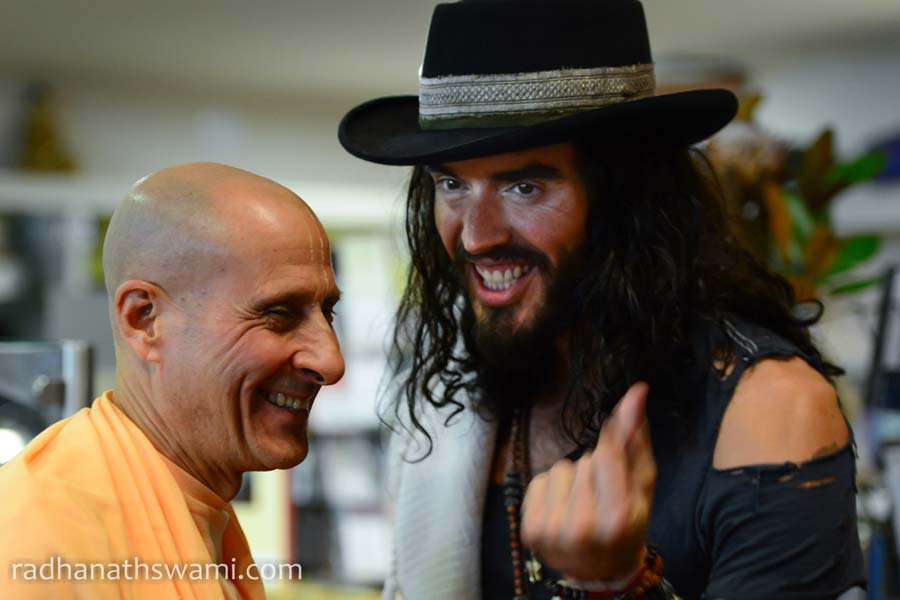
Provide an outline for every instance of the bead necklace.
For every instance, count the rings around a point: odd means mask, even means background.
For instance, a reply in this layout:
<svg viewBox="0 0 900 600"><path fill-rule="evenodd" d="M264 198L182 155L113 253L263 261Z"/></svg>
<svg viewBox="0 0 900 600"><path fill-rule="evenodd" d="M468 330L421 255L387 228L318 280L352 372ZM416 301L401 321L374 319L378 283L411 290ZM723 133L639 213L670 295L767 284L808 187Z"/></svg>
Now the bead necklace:
<svg viewBox="0 0 900 600"><path fill-rule="evenodd" d="M525 490L531 478L530 463L528 454L529 420L530 412L513 409L510 434L512 457L512 469L505 474L504 488L505 504L510 534L510 547L513 576L514 600L529 600L526 590L524 577L526 573L530 584L543 582L554 598L581 600L597 597L608 598L612 600L632 600L645 597L647 593L658 587L664 598L677 598L668 583L662 578L663 564L662 558L654 546L649 544L643 567L621 591L590 592L569 587L562 581L543 580L541 563L532 551L522 546L520 532L521 509ZM522 558L527 553L528 558L523 562Z"/></svg>
<svg viewBox="0 0 900 600"><path fill-rule="evenodd" d="M518 409L514 409L510 433L512 452L512 469L506 473L504 487L505 505L510 534L510 547L513 575L514 600L528 600L524 578L526 572L530 584L542 581L541 564L530 550L523 548L520 535L521 508L525 490L531 478L528 451L529 419L527 410L524 414ZM527 552L528 558L523 562L523 557Z"/></svg>

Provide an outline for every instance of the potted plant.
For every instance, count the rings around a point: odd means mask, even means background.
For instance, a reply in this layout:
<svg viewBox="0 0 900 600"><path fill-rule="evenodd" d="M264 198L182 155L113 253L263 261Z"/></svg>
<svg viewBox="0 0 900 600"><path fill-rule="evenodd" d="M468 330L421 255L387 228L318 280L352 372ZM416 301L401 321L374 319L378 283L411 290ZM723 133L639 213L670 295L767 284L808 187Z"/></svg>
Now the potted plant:
<svg viewBox="0 0 900 600"><path fill-rule="evenodd" d="M759 101L759 96L743 100L737 121L707 144L705 152L720 179L727 209L736 225L735 233L749 250L773 271L782 275L793 285L798 302L825 295L831 297L855 293L877 283L881 278L855 276L854 270L878 251L881 241L878 235L839 236L834 230L830 212L833 200L849 187L873 178L885 169L887 158L883 152L871 152L842 162L835 159L832 130L826 128L808 147L794 148L766 134L753 122L752 114Z"/></svg>

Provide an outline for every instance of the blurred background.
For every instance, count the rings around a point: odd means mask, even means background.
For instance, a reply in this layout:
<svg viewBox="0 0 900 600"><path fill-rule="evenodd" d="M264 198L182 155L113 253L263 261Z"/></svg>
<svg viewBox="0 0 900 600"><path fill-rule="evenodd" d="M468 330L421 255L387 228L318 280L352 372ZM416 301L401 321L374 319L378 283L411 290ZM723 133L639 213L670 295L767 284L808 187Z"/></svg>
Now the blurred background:
<svg viewBox="0 0 900 600"><path fill-rule="evenodd" d="M400 226L406 169L375 166L349 157L338 145L335 128L345 111L378 95L414 94L433 2L420 0L112 1L5 0L0 8L0 338L0 463L10 459L32 435L112 385L113 354L100 261L103 232L112 209L134 180L159 168L187 161L217 161L239 166L286 184L313 206L332 238L337 276L344 294L336 324L348 365L343 382L322 392L313 412L311 457L290 472L249 474L236 507L258 562L300 562L303 582L270 584L275 598L373 598L389 566L390 527L384 501L382 437L374 407L384 368L384 341L406 269ZM828 309L815 334L829 358L847 369L838 387L859 441L862 534L869 554L873 599L897 593L896 556L900 478L897 444L900 435L900 333L894 308L893 266L900 261L900 4L895 0L760 0L743 3L715 0L644 1L661 90L727 86L741 97L740 119L705 146L718 170L735 224L749 248L767 264L789 278L801 298L821 297Z"/></svg>

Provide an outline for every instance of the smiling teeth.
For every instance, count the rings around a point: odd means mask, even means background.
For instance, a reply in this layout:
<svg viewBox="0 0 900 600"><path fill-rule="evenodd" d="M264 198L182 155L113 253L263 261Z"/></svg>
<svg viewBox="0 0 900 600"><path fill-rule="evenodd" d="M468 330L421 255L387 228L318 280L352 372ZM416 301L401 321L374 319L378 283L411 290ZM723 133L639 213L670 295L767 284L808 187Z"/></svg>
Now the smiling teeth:
<svg viewBox="0 0 900 600"><path fill-rule="evenodd" d="M491 290L506 290L516 283L521 276L526 274L530 271L531 265L517 266L513 269L497 270L492 270L488 268L477 266L475 268L483 280L485 287Z"/></svg>
<svg viewBox="0 0 900 600"><path fill-rule="evenodd" d="M304 398L290 396L280 392L264 392L262 393L266 400L274 405L285 408L291 409L296 411L301 409L309 412L311 405L311 398L308 397Z"/></svg>

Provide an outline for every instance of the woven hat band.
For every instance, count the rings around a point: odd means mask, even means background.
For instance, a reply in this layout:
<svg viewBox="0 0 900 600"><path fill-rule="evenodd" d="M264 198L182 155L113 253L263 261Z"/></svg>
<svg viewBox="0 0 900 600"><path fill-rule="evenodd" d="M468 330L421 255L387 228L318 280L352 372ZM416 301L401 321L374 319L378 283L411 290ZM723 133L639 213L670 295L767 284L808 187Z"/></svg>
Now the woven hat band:
<svg viewBox="0 0 900 600"><path fill-rule="evenodd" d="M637 64L619 67L582 68L507 74L456 75L428 78L420 76L419 95L419 124L424 129L454 129L464 127L495 127L526 126L578 112L653 96L656 90L653 64Z"/></svg>

